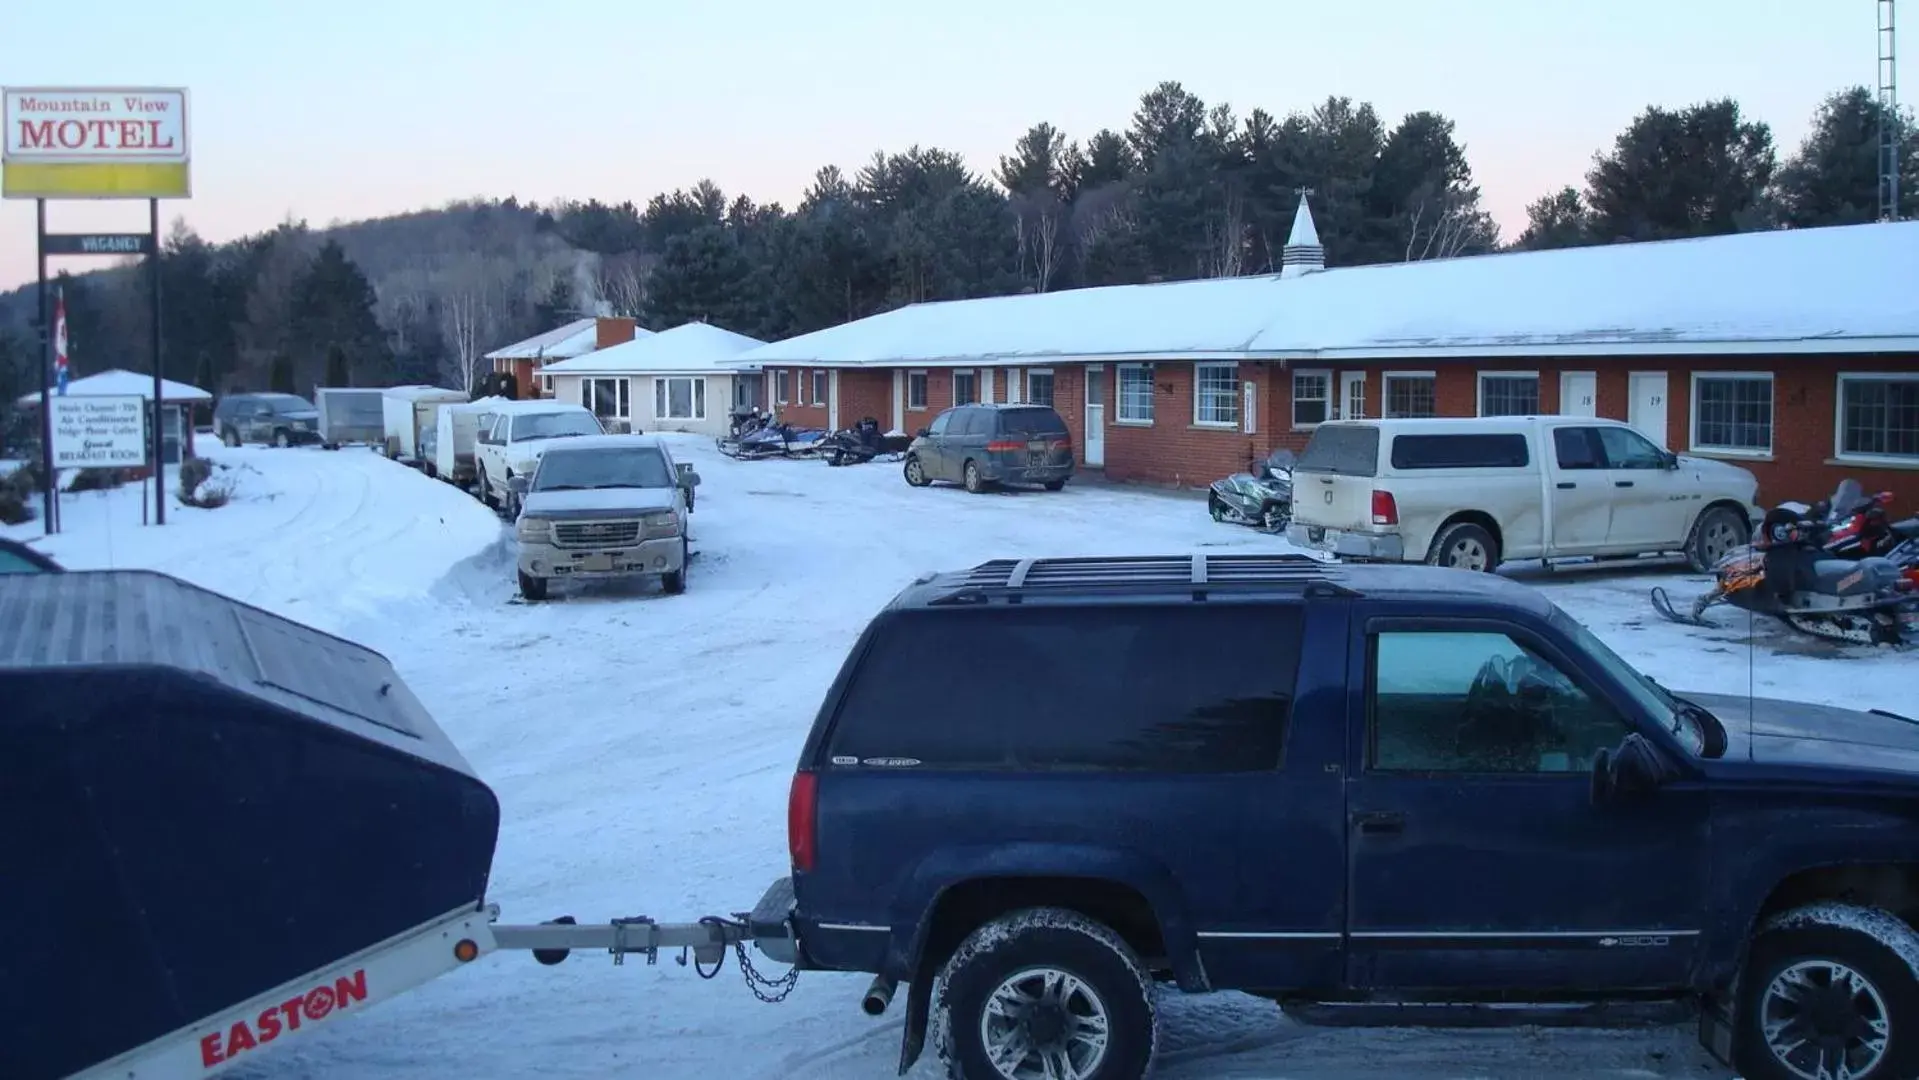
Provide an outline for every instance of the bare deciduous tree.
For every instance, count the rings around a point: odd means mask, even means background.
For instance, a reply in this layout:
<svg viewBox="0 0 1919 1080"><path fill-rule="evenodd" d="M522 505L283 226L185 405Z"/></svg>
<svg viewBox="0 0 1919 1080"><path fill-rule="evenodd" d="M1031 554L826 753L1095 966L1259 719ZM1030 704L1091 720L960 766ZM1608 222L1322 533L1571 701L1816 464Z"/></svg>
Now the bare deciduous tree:
<svg viewBox="0 0 1919 1080"><path fill-rule="evenodd" d="M1406 212L1407 241L1404 261L1450 258L1494 246L1497 241L1497 229L1487 214L1478 207L1478 194L1476 190L1459 191L1435 190L1429 186L1422 186L1409 202Z"/></svg>

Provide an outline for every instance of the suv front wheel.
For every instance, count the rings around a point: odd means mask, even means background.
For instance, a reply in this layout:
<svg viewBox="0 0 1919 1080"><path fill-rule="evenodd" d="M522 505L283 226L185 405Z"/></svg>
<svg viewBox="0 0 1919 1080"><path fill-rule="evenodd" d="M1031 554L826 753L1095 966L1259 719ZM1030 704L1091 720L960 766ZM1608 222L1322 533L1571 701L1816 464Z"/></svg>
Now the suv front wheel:
<svg viewBox="0 0 1919 1080"><path fill-rule="evenodd" d="M1757 1080L1801 1080L1808 1077L1852 1077L1861 1080L1892 1080L1914 1076L1919 1064L1919 1033L1909 1029L1919 1011L1919 935L1904 921L1886 911L1840 902L1820 902L1785 913L1771 920L1754 941L1739 979L1734 1029L1734 1063L1743 1076Z"/></svg>
<svg viewBox="0 0 1919 1080"><path fill-rule="evenodd" d="M1023 1080L1027 1077L1059 1077L1074 1080L1136 1080L1146 1074L1157 1045L1152 977L1134 951L1113 930L1077 912L1054 907L1016 911L979 927L962 943L941 972L939 999L941 1055L953 1080Z"/></svg>

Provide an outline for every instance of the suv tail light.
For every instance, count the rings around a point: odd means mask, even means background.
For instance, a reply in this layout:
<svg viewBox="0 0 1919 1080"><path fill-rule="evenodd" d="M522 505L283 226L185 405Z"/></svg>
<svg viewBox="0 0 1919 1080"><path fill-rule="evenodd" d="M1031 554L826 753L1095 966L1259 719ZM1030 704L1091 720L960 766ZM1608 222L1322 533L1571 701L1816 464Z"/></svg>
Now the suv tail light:
<svg viewBox="0 0 1919 1080"><path fill-rule="evenodd" d="M1398 525L1396 501L1392 492L1375 489L1371 493L1371 520L1373 525Z"/></svg>
<svg viewBox="0 0 1919 1080"><path fill-rule="evenodd" d="M810 872L814 867L816 855L817 773L802 770L794 774L789 793L788 818L789 848L793 870L797 872Z"/></svg>
<svg viewBox="0 0 1919 1080"><path fill-rule="evenodd" d="M1014 452L1026 449L1027 443L1022 440L995 440L987 443L986 450L990 452Z"/></svg>

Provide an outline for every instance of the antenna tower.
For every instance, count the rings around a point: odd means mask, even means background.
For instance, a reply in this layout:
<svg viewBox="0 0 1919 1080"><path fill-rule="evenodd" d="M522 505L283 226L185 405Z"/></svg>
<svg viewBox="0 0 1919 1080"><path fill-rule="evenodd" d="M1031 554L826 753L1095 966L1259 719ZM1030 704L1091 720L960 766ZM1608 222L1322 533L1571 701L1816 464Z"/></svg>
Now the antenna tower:
<svg viewBox="0 0 1919 1080"><path fill-rule="evenodd" d="M1900 186L1901 150L1906 140L1897 100L1894 5L1894 0L1876 0L1878 12L1878 76L1879 218L1883 221L1899 221L1901 199Z"/></svg>

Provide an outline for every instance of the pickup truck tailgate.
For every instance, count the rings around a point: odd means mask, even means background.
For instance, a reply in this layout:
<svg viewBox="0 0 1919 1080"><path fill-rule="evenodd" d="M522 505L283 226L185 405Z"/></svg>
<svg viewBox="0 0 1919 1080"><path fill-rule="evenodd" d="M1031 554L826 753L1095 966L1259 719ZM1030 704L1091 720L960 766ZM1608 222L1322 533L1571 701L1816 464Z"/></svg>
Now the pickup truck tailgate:
<svg viewBox="0 0 1919 1080"><path fill-rule="evenodd" d="M1293 519L1295 523L1346 530L1372 527L1372 495L1378 452L1379 428L1369 425L1342 425L1330 423L1320 426L1294 468Z"/></svg>

